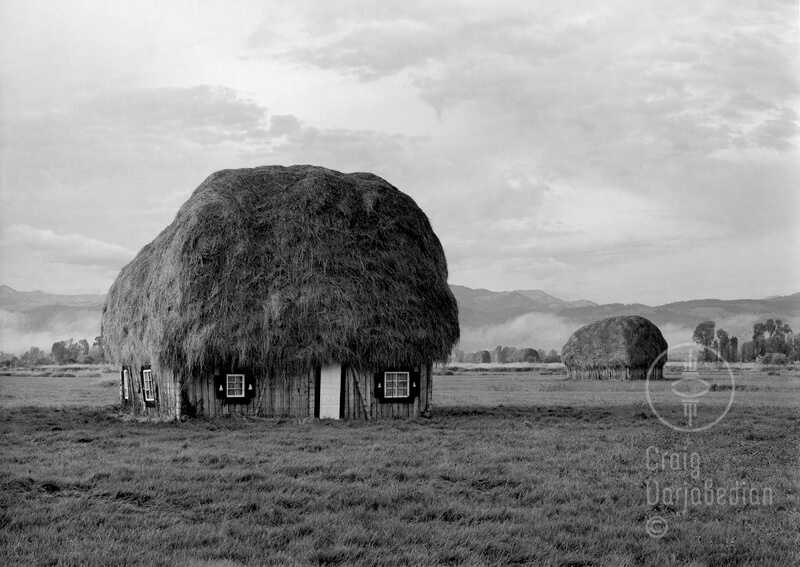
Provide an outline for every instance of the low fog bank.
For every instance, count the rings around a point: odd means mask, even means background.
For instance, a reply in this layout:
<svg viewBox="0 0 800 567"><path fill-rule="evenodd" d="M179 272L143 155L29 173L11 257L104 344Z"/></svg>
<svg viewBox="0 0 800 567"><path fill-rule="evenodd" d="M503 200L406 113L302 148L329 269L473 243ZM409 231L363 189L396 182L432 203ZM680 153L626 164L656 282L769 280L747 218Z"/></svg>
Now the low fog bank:
<svg viewBox="0 0 800 567"><path fill-rule="evenodd" d="M47 320L44 329L36 317L26 312L14 312L0 309L0 350L6 353L14 354L18 356L35 346L46 352L50 352L52 345L56 342L72 338L76 341L86 339L91 345L96 337L100 335L100 314L93 310L64 313L60 313Z"/></svg>
<svg viewBox="0 0 800 567"><path fill-rule="evenodd" d="M460 347L464 351L490 350L497 346L512 346L517 348L554 349L559 352L570 336L580 325L552 314L536 313L528 313L503 324L480 327L481 328L462 327Z"/></svg>
<svg viewBox="0 0 800 567"><path fill-rule="evenodd" d="M554 349L559 353L573 332L584 325L594 321L577 322L554 314L538 313L529 313L502 324L477 327L462 327L460 349L471 352L484 349L490 350L497 346L512 346L518 348ZM723 328L731 336L738 336L740 345L752 339L753 324L766 319L751 315L740 315L715 318L716 329ZM646 317L658 326L670 347L692 342L692 336L697 325L708 319L700 318L692 325L670 322L660 323L657 318ZM792 321L788 321L794 330L798 331Z"/></svg>

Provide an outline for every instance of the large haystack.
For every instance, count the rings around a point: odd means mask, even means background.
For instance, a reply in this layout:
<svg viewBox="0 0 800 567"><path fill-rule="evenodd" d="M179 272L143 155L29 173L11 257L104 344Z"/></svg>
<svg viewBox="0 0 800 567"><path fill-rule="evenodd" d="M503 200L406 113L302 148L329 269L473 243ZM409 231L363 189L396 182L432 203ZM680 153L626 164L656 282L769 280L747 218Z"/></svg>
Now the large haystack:
<svg viewBox="0 0 800 567"><path fill-rule="evenodd" d="M571 379L611 379L626 380L646 378L651 365L657 360L650 379L661 379L663 366L667 360L666 354L659 358L669 348L659 328L643 316L619 316L598 321L580 328L570 337L562 350L562 358Z"/></svg>
<svg viewBox="0 0 800 567"><path fill-rule="evenodd" d="M116 362L138 368L150 367L157 376L167 371L183 382L221 368L243 368L264 378L308 372L332 363L365 372L386 367L418 366L446 360L459 335L457 304L447 284L447 267L443 249L428 220L412 199L370 172L345 174L315 166L267 166L250 169L224 170L208 176L179 211L174 221L124 268L108 293L102 316L102 331L108 355Z"/></svg>

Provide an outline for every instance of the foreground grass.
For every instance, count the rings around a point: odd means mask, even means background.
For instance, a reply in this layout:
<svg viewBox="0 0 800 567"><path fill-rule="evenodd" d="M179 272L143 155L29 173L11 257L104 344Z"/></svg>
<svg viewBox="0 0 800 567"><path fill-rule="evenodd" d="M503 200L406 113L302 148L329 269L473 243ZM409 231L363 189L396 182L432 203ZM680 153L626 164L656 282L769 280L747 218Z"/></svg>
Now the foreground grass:
<svg viewBox="0 0 800 567"><path fill-rule="evenodd" d="M109 408L12 408L0 410L0 553L5 565L259 565L496 565L519 564L578 566L675 565L710 566L789 565L798 563L797 461L800 424L796 408L743 407L710 431L686 437L663 426L640 403L611 406L452 407L439 410L432 420L367 423L255 419L164 423L124 422ZM708 478L718 487L744 483L773 490L772 505L649 505L646 496L648 482L664 486L701 485ZM702 477L695 480L686 467L651 470L648 446L662 453L698 453ZM666 519L669 529L661 540L647 536L644 524L656 514Z"/></svg>

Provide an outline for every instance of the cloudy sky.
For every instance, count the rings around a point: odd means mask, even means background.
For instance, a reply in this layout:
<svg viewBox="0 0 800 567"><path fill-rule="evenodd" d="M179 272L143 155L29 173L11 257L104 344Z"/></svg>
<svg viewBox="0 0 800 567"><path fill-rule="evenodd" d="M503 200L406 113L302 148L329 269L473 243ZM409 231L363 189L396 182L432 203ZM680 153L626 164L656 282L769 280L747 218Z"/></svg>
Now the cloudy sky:
<svg viewBox="0 0 800 567"><path fill-rule="evenodd" d="M800 51L797 1L680 1L463 2L193 1L19 1L0 2L0 282L19 290L41 289L58 293L105 293L122 266L165 227L196 186L214 170L261 165L311 163L346 172L370 170L410 194L428 215L448 254L451 283L496 290L541 289L565 299L658 304L682 299L759 297L800 292L800 154Z"/></svg>

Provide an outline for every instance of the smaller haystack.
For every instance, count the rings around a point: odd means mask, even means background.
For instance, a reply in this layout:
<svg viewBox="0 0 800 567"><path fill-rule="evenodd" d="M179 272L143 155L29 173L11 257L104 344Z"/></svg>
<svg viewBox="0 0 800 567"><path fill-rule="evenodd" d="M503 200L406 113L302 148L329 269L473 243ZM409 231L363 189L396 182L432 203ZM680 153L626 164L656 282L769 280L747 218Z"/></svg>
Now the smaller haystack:
<svg viewBox="0 0 800 567"><path fill-rule="evenodd" d="M570 379L586 380L593 379L601 380L605 379L628 380L645 379L651 366L655 363L650 379L662 379L663 367L667 360L666 351L668 347L667 343L658 327L646 318L639 316L617 316L592 323L575 331L562 349L562 359L567 368Z"/></svg>

